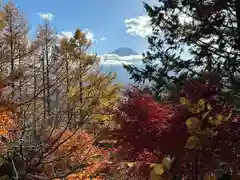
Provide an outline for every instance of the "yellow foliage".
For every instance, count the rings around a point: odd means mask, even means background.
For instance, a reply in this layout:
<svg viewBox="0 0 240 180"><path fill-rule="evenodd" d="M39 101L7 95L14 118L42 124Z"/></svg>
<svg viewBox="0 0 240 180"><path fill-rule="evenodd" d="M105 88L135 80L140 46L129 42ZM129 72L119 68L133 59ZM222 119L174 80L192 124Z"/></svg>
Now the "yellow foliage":
<svg viewBox="0 0 240 180"><path fill-rule="evenodd" d="M82 107L82 109L92 109L93 111L91 114L91 118L89 119L93 119L96 121L103 121L101 122L113 120L112 119L114 111L117 107L117 104L120 99L120 94L121 86L117 84L114 84L113 81L115 80L115 76L111 74L110 75L91 73L87 74L86 73L83 79L82 94L79 93L80 90L78 85L75 85L74 88L70 87L69 90L68 97L72 97L72 101L75 101L77 106ZM79 101L81 95L83 100L82 105Z"/></svg>
<svg viewBox="0 0 240 180"><path fill-rule="evenodd" d="M218 126L218 125L222 124L222 121L219 121L222 119L218 118L209 117L209 122L210 124Z"/></svg>
<svg viewBox="0 0 240 180"><path fill-rule="evenodd" d="M155 166L154 164L153 171L158 175L162 175L164 172L164 168L162 164L156 164Z"/></svg>
<svg viewBox="0 0 240 180"><path fill-rule="evenodd" d="M6 25L4 21L4 13L2 12L0 12L0 30L2 30L5 26ZM1 5L1 0L0 2L0 7Z"/></svg>
<svg viewBox="0 0 240 180"><path fill-rule="evenodd" d="M201 149L201 143L199 138L195 136L190 136L190 138L189 136L186 144L186 148L191 149Z"/></svg>
<svg viewBox="0 0 240 180"><path fill-rule="evenodd" d="M86 120L85 117L95 122L99 122L103 123L106 121L111 121L115 110L117 108L117 104L120 99L120 92L121 86L113 83L116 78L116 74L100 74L100 59L95 55L89 54L87 51L89 46L91 45L83 31L77 29L73 38L69 40L66 39L61 41L61 48L66 58L74 64L74 68L68 70L68 89L67 96L69 104L73 105L75 113L77 118L81 117L83 122Z"/></svg>
<svg viewBox="0 0 240 180"><path fill-rule="evenodd" d="M187 118L186 124L188 128L188 129L193 130L199 130L200 126L201 126L201 122L198 118L192 117L188 119Z"/></svg>
<svg viewBox="0 0 240 180"><path fill-rule="evenodd" d="M185 98L186 97L181 97L180 100L180 104L185 105L187 106L189 111L194 114L197 114L205 110L206 102L204 99L200 99L197 104L193 104L189 102L190 101Z"/></svg>
<svg viewBox="0 0 240 180"><path fill-rule="evenodd" d="M186 146L187 148L194 149L200 149L208 143L210 139L218 133L214 130L214 129L221 124L226 121L232 116L231 112L226 116L227 115L218 114L213 116L212 113L212 109L213 111L211 104L207 102L203 99L202 98L195 104L189 102L185 97L181 97L180 99L180 103L186 106L188 109L193 115L193 116L186 120L186 125L188 129L188 132L190 136L187 141ZM211 128L212 129L208 128L210 124L213 125Z"/></svg>
<svg viewBox="0 0 240 180"><path fill-rule="evenodd" d="M76 87L74 87L70 86L68 91L67 94L68 98L70 98L74 97L77 93L78 91Z"/></svg>
<svg viewBox="0 0 240 180"><path fill-rule="evenodd" d="M161 164L152 164L150 167L153 169L150 171L150 175L149 176L150 180L161 180L165 179L161 176L164 174L164 166Z"/></svg>
<svg viewBox="0 0 240 180"><path fill-rule="evenodd" d="M164 178L158 175L152 170L150 172L149 179L152 180L163 180Z"/></svg>
<svg viewBox="0 0 240 180"><path fill-rule="evenodd" d="M197 107L198 105L198 109L200 109L200 112L205 110L205 105L206 103L204 99L200 99L198 102Z"/></svg>
<svg viewBox="0 0 240 180"><path fill-rule="evenodd" d="M204 180L216 180L217 178L213 175L209 173L205 173L203 179Z"/></svg>
<svg viewBox="0 0 240 180"><path fill-rule="evenodd" d="M189 106L189 111L194 114L197 114L201 112L202 111L202 107L201 107L197 104L193 104L190 108Z"/></svg>
<svg viewBox="0 0 240 180"><path fill-rule="evenodd" d="M223 116L221 114L217 114L216 119L218 121L222 121L223 120Z"/></svg>
<svg viewBox="0 0 240 180"><path fill-rule="evenodd" d="M126 164L129 166L127 167L131 167L137 164L135 163L137 162L130 162Z"/></svg>
<svg viewBox="0 0 240 180"><path fill-rule="evenodd" d="M189 101L184 97L180 97L180 104L184 105L188 105L189 103Z"/></svg>
<svg viewBox="0 0 240 180"><path fill-rule="evenodd" d="M206 102L205 101L205 100L201 98L198 102L199 106L200 106L204 107Z"/></svg>

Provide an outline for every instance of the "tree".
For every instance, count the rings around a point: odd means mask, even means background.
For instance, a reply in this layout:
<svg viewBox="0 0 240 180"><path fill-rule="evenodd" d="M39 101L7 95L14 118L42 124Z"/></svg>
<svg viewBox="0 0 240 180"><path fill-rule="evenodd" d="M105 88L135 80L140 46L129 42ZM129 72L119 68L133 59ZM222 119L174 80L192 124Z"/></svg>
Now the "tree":
<svg viewBox="0 0 240 180"><path fill-rule="evenodd" d="M5 26L3 31L3 35L2 39L4 40L4 44L3 49L4 47L4 53L9 57L9 61L5 63L10 63L10 67L9 64L4 68L7 68L3 71L10 73L8 72L12 73L19 67L15 65L17 64L21 65L21 64L22 59L28 55L28 51L27 50L23 45L24 42L26 47L26 37L28 30L27 24L24 20L23 16L11 1L5 5L4 8L3 14L5 22ZM12 99L16 98L15 95L15 90L14 81L11 87L12 87Z"/></svg>
<svg viewBox="0 0 240 180"><path fill-rule="evenodd" d="M93 175L98 171L100 165L104 165L107 156L105 151L94 146L96 133L92 135L84 131L84 124L100 120L104 121L101 117L110 117L112 113L111 109L115 107L119 92L118 86L113 84L115 76L109 75L101 74L99 70L98 58L94 55L90 55L86 49L90 45L84 34L79 31L76 32L76 37L66 41L65 49L57 44L56 40L57 36L52 30L51 25L46 23L39 27L36 39L24 44L26 39L22 36L8 41L11 36L6 28L2 34L1 42L6 48L1 51L1 64L7 63L2 68L12 67L11 60L14 59L14 68L24 66L24 77L18 87L14 82L14 95L16 98L18 89L21 96L21 100L12 99L15 108L13 112L6 110L5 105L2 109L3 120L0 124L3 126L0 132L5 136L11 136L7 140L3 142L4 152L1 152L1 162L6 163L10 169L4 173L8 178L23 179L40 179L45 178L50 179L66 177L75 178L77 174L79 179L86 179L90 174ZM25 26L17 26L22 22L18 19L10 25L12 25L12 33L25 31ZM22 74L22 71L13 71L17 73L4 80L5 83L13 83L12 79ZM54 168L58 170L48 174L47 168ZM17 132L17 136L12 136L12 129ZM10 53L11 41L14 46L12 49L13 54ZM60 162L58 157L65 157ZM1 173L4 168L1 165L0 169ZM66 166L67 163L71 164L71 167ZM72 123L75 122L80 122L79 118L82 118L80 123ZM16 7L12 3L11 7ZM19 12L16 8L14 12ZM70 126L74 124L74 129ZM81 111L84 107L84 113ZM72 149L68 149L71 145Z"/></svg>
<svg viewBox="0 0 240 180"><path fill-rule="evenodd" d="M238 129L239 124L235 119L235 117L231 117L231 106L222 100L221 91L221 83L216 75L208 75L204 78L192 79L185 81L182 93L180 96L182 105L171 102L157 102L152 96L135 89L126 92L126 98L122 101L116 118L118 126L113 132L111 131L110 137L116 138L117 142L115 151L117 160L125 162L139 162L150 165L157 166L156 172L164 176L175 175L179 174L189 179L196 179L197 176L203 177L205 172L214 172L219 169L222 162L226 163L227 167L234 171L235 177L239 177L239 172L235 168L239 162L238 154L239 152L229 146L238 139ZM145 171L145 176L149 175L150 168L146 168L146 166L138 166L138 171ZM173 161L170 167L166 164L166 157L169 162ZM130 169L137 168L137 164ZM223 155L229 152L227 157ZM162 161L162 165L158 164Z"/></svg>
<svg viewBox="0 0 240 180"><path fill-rule="evenodd" d="M108 155L106 150L98 148L93 145L94 141L94 137L90 134L83 131L74 132L68 131L56 130L51 138L47 142L49 149L48 153L45 154L39 163L38 166L40 173L37 175L44 177L54 177L57 173L61 174L69 179L74 178L81 180L89 178L91 176L98 176L97 173L104 169L106 165L108 159ZM47 131L45 131L46 134L48 139ZM58 140L56 143L56 138ZM61 135L61 138L58 137Z"/></svg>
<svg viewBox="0 0 240 180"><path fill-rule="evenodd" d="M193 79L189 80L184 83L184 97L180 98L181 103L187 108L190 113L190 117L186 120L186 124L188 131L189 136L186 143L185 147L192 150L195 160L193 160L193 179L203 178L204 174L201 172L201 168L205 168L204 165L202 167L202 159L209 154L209 149L211 149L210 153L218 147L211 144L215 141L214 139L218 134L218 130L225 129L224 125L228 123L232 115L232 107L227 102L223 100L221 94L222 88L220 78L214 74L208 74L203 78Z"/></svg>
<svg viewBox="0 0 240 180"><path fill-rule="evenodd" d="M56 34L51 26L49 21L46 20L42 25L38 27L37 37L36 39L38 42L40 46L41 55L39 56L41 64L42 79L43 95L43 99L44 119L48 118L49 124L53 123L51 118L50 116L51 108L50 103L51 105L51 94L52 96L51 89L51 85L53 84L51 76L54 74L49 71L53 71L55 70L51 70L56 63L54 63L52 59L51 52L55 45L56 41Z"/></svg>
<svg viewBox="0 0 240 180"><path fill-rule="evenodd" d="M120 104L119 111L116 118L117 128L112 131L109 136L117 141L115 155L118 161L129 162L142 162L143 168L139 165L140 171L144 170L144 175L148 177L149 175L150 168L145 166L156 163L157 164L167 155L177 156L180 159L183 155L185 151L184 147L187 139L187 131L184 125L184 116L177 116L178 109L170 104L161 104L155 101L154 97L138 90L134 88L127 91L126 94L126 99Z"/></svg>
<svg viewBox="0 0 240 180"><path fill-rule="evenodd" d="M38 97L42 95L33 91L36 100L27 102L28 107L28 114L25 116L26 120L21 123L17 124L17 132L19 132L19 137L11 139L11 144L4 144L5 148L6 154L2 154L5 159L7 164L11 167L14 167L9 174L5 174L10 178L29 179L43 179L41 178L55 179L64 177L69 179L78 176L78 179L86 179L88 176L93 175L104 166L107 155L103 150L99 149L93 145L95 139L95 135L92 136L82 130L82 125L78 125L72 130L68 130L70 126L69 125L72 120L73 114L78 112L70 109L64 109L67 107L60 105L56 112L51 111L51 115L58 114L57 118L61 117L64 118L68 111L71 115L69 119L63 119L63 122L59 121L54 126L50 126L42 116L43 105ZM93 109L89 106L86 105L89 109L84 119L87 123L88 119L88 116L92 114ZM60 102L65 105L65 103L71 101L69 97L62 96ZM64 86L63 80L60 84L52 84L57 88L61 89L60 85ZM32 122L32 113L36 113L37 117L33 124ZM64 80L66 74L62 74L56 79ZM30 82L35 83L30 85L36 87L36 80ZM13 126L5 120L5 128L7 128L6 124ZM41 73L41 71L36 71L32 73ZM63 88L61 92L65 93L65 88ZM35 133L32 133L32 129L34 129ZM49 172L50 167L53 171ZM76 105L72 108L78 108ZM101 84L101 80L97 82ZM37 79L34 76L33 79Z"/></svg>
<svg viewBox="0 0 240 180"><path fill-rule="evenodd" d="M153 34L148 38L149 45L149 49L144 55L145 57L143 61L145 68L139 69L131 65L125 67L135 81L142 82L149 79L153 95L159 98L164 97L165 93L169 94L169 90L180 90L183 82L187 77L196 77L201 76L201 71L210 72L218 72L224 80L224 84L226 88L231 89L233 84L238 84L239 70L240 40L239 31L240 27L239 20L239 1L235 0L219 0L215 1L199 0L182 0L178 1L172 0L161 0L153 7L145 3L145 7L151 19Z"/></svg>
<svg viewBox="0 0 240 180"><path fill-rule="evenodd" d="M84 33L77 29L73 38L69 39L63 39L60 44L61 44L62 59L65 65L63 71L66 73L65 84L66 89L65 94L69 100L67 104L68 108L74 108L71 110L75 111L72 124L73 128L77 124L90 124L94 123L96 125L107 120L112 118L113 111L116 107L117 102L120 96L120 90L121 86L113 82L116 78L114 74L104 74L100 72L100 62L98 57L94 54L89 54L88 50L91 44L91 42L86 38ZM90 121L86 121L86 116L87 118ZM93 129L93 125L90 129L94 130Z"/></svg>

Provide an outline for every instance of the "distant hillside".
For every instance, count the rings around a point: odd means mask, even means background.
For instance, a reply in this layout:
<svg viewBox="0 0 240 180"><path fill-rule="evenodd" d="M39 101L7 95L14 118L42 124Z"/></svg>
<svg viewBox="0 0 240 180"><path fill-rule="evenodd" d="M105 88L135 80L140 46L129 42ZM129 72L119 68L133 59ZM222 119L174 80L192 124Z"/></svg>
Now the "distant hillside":
<svg viewBox="0 0 240 180"><path fill-rule="evenodd" d="M122 48L119 48L112 52L111 54L117 54L119 56L124 56L135 55L139 55L139 54L135 52L135 51L130 48L124 47L120 47Z"/></svg>

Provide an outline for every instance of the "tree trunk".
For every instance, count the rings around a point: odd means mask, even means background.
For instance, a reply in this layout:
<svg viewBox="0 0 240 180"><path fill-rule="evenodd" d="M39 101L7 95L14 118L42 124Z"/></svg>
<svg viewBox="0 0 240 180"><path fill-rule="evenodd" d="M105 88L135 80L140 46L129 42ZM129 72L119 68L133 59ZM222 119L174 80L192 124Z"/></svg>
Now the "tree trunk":
<svg viewBox="0 0 240 180"><path fill-rule="evenodd" d="M44 120L46 120L46 93L45 78L45 64L44 59L45 61L44 56L44 50L42 50L42 56L41 60L42 68L42 80L43 94L43 110Z"/></svg>
<svg viewBox="0 0 240 180"><path fill-rule="evenodd" d="M66 96L68 99L67 95L68 97L69 89L69 84L70 86L69 79L69 64L68 59L69 61L68 56L67 54L66 57L65 62L66 60L65 64L66 76ZM72 110L71 111L69 101L67 98L67 122L69 122L71 117L70 116L72 115L70 114Z"/></svg>
<svg viewBox="0 0 240 180"><path fill-rule="evenodd" d="M47 92L46 91L47 95L46 93L47 108L46 106L47 110L47 116L49 125L53 125L52 122L52 118L49 116L51 116L50 113L50 84L49 69L50 68L49 65L49 54L48 49L47 34L46 37L46 41L45 50L46 66L46 80L47 86L46 84L47 88L46 86Z"/></svg>
<svg viewBox="0 0 240 180"><path fill-rule="evenodd" d="M13 37L13 33L12 20L12 16L10 13L9 18L9 24L10 40L10 51L11 67L11 73L15 72L14 71L14 51L13 47L14 49L13 45L14 47ZM12 90L12 98L14 101L15 97L15 88L14 90L15 86L14 88L15 85L13 80L11 84Z"/></svg>
<svg viewBox="0 0 240 180"><path fill-rule="evenodd" d="M33 135L36 135L36 114L37 110L36 105L37 101L35 100L38 98L34 98L33 107L33 114L32 127ZM34 75L34 83L33 81L34 85L33 96L36 97L37 85L37 81L36 66L36 60L34 56L33 69L34 67L33 77Z"/></svg>
<svg viewBox="0 0 240 180"><path fill-rule="evenodd" d="M192 176L192 180L198 180L198 176L199 174L198 170L199 164L199 156L197 151L195 151L195 155L194 159L192 163L192 169L193 173Z"/></svg>
<svg viewBox="0 0 240 180"><path fill-rule="evenodd" d="M82 65L81 58L80 61L80 75L79 82L79 86L80 100L79 98L80 104L80 124L83 123L84 119L83 121L83 113L82 109L83 99L83 78Z"/></svg>

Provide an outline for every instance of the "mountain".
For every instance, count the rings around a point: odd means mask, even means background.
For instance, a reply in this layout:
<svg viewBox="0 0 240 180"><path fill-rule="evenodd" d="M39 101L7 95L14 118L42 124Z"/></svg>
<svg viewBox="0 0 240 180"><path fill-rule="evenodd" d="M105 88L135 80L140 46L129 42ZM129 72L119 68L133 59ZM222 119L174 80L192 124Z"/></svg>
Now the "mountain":
<svg viewBox="0 0 240 180"><path fill-rule="evenodd" d="M124 56L135 55L139 55L139 54L135 52L135 51L130 48L126 47L123 47L119 48L113 51L111 54L117 54L119 56Z"/></svg>
<svg viewBox="0 0 240 180"><path fill-rule="evenodd" d="M118 74L117 75L116 82L126 85L128 84L132 84L133 82L134 81L130 80L128 72L123 68L122 63L124 63L124 61L121 63L106 64L102 65L101 70L104 73L114 72ZM121 57L112 56L111 59L111 60L115 60L115 59L112 58L116 58L116 60L117 61L124 60L127 62L131 62L137 66L137 67L141 67L141 64L137 63L138 61L139 63L140 59L128 59L127 55L128 56L133 55L140 55L130 48L126 47L121 47L110 53L108 54L115 54Z"/></svg>

